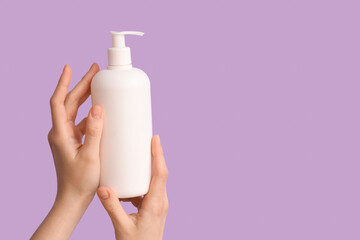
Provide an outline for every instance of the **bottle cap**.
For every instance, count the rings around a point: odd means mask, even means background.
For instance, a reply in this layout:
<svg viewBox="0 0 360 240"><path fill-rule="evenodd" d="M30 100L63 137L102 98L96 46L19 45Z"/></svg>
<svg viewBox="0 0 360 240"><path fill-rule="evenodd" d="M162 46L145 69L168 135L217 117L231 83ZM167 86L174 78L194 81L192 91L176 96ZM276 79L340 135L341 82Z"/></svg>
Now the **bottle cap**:
<svg viewBox="0 0 360 240"><path fill-rule="evenodd" d="M130 65L131 67L131 57L130 48L125 46L125 35L134 35L143 36L144 34L143 32L131 31L123 31L119 32L111 31L112 37L112 47L108 49L108 65L111 66L123 66Z"/></svg>

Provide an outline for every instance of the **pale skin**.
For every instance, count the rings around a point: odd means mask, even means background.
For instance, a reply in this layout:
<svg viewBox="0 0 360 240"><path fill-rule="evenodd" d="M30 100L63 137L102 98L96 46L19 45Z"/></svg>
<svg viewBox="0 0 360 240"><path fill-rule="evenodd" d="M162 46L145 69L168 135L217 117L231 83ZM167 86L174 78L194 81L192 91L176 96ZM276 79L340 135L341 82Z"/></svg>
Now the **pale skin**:
<svg viewBox="0 0 360 240"><path fill-rule="evenodd" d="M166 182L168 173L159 136L155 135L151 141L152 163L152 177L148 193L143 197L139 197L128 199L118 199L113 190L106 187L99 187L100 171L100 142L103 125L103 109L98 105L94 105L90 110L87 118L83 119L77 126L75 122L79 106L90 96L90 85L93 77L99 70L99 66L94 63L78 84L68 93L68 88L71 78L71 66L65 66L50 102L52 118L52 128L48 135L48 139L54 160L57 177L57 194L53 206L48 214L31 238L33 240L61 240L68 239L93 199L96 192L105 209L111 218L115 232L116 240L138 240L142 239L153 240L158 240L162 239L168 207L168 200L166 190ZM120 201L130 201L138 209L138 213L127 214L121 206Z"/></svg>

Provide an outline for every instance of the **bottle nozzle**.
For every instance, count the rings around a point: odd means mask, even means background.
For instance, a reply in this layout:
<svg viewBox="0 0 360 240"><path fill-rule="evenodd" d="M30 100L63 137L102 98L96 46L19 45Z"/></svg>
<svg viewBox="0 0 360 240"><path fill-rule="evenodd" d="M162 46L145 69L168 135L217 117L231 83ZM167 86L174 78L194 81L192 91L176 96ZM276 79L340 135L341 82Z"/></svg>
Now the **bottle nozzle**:
<svg viewBox="0 0 360 240"><path fill-rule="evenodd" d="M112 48L109 48L108 53L108 62L109 66L120 66L129 65L131 68L131 59L130 48L125 46L125 35L134 35L143 36L144 34L143 32L133 31L123 31L119 32L111 31L112 37Z"/></svg>
<svg viewBox="0 0 360 240"><path fill-rule="evenodd" d="M112 47L115 48L122 48L126 47L125 44L125 35L134 35L143 36L144 34L143 32L133 31L124 31L118 32L112 31L110 32L112 35Z"/></svg>

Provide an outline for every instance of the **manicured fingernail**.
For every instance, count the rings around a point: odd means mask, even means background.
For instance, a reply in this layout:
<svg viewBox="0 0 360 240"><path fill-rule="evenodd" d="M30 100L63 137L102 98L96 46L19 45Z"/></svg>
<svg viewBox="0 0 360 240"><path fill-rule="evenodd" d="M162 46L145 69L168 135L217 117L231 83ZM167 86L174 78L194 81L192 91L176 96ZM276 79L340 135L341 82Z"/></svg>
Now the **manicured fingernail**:
<svg viewBox="0 0 360 240"><path fill-rule="evenodd" d="M109 198L109 194L107 190L103 188L99 188L98 191L98 196L103 200L105 200Z"/></svg>
<svg viewBox="0 0 360 240"><path fill-rule="evenodd" d="M92 108L91 113L92 117L96 119L101 119L102 115L101 107L98 105L94 105Z"/></svg>

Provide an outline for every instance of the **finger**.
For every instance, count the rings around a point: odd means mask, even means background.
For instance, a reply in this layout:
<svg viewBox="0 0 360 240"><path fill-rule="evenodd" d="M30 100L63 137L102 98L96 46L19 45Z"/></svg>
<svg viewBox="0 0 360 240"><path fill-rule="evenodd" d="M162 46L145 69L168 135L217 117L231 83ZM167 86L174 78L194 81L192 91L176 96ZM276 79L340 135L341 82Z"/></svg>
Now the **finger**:
<svg viewBox="0 0 360 240"><path fill-rule="evenodd" d="M101 106L99 105L94 105L90 110L89 114L86 121L85 140L84 139L83 151L87 152L90 156L99 156L99 152L101 136L102 132L103 124L103 111Z"/></svg>
<svg viewBox="0 0 360 240"><path fill-rule="evenodd" d="M168 170L166 165L164 156L161 144L159 135L155 135L152 140L151 147L153 160L152 165L153 173L151 181L151 183L149 191L150 194L156 196L163 197L163 194L166 190L166 182L168 174Z"/></svg>
<svg viewBox="0 0 360 240"><path fill-rule="evenodd" d="M65 102L65 107L68 115L68 119L74 121L76 117L78 109L81 104L86 101L90 94L90 87L93 76L99 71L99 67L98 64L94 63L90 68L88 72L84 75L80 82L70 91L66 97Z"/></svg>
<svg viewBox="0 0 360 240"><path fill-rule="evenodd" d="M101 186L97 189L97 193L100 200L105 209L108 213L114 225L116 224L124 228L129 224L130 218L122 207L118 198L114 192L114 191L106 187Z"/></svg>
<svg viewBox="0 0 360 240"><path fill-rule="evenodd" d="M70 84L72 72L70 67L69 65L65 65L61 76L59 80L56 88L50 100L53 127L56 128L61 128L67 120L65 108L64 103L67 93L69 84Z"/></svg>
<svg viewBox="0 0 360 240"><path fill-rule="evenodd" d="M156 208L163 208L164 206L166 194L166 183L168 174L168 170L166 166L165 160L162 149L159 136L157 135L153 137L151 145L152 145L152 156L153 160L152 165L153 173L152 178L150 184L149 191L144 198L143 207L146 208L157 210Z"/></svg>
<svg viewBox="0 0 360 240"><path fill-rule="evenodd" d="M86 131L86 125L87 117L83 118L77 125L77 128L81 131L82 135L85 135Z"/></svg>

